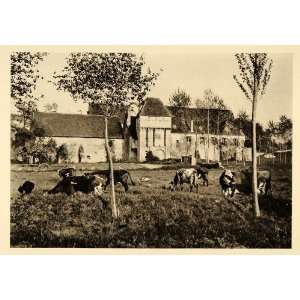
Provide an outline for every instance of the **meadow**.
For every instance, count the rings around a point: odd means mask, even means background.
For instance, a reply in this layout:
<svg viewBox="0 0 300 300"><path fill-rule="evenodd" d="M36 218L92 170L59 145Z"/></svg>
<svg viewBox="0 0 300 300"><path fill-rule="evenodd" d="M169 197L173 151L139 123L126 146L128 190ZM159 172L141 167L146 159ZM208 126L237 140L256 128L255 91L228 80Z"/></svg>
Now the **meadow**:
<svg viewBox="0 0 300 300"><path fill-rule="evenodd" d="M258 219L253 219L251 200L251 195L241 193L236 195L231 199L225 199L222 195L219 187L218 180L222 170L210 170L209 175L209 187L201 186L198 193L188 191L187 185L184 191L172 192L165 188L174 175L175 169L170 166L160 169L140 168L123 165L124 168L131 168L130 172L137 185L129 187L129 192L125 193L122 186L116 185L116 192L120 215L118 220L112 220L110 207L104 208L101 201L96 196L77 193L73 196L68 196L61 194L44 196L43 191L52 188L59 180L56 170L37 170L13 167L11 173L11 247L56 247L105 248L109 247L118 248L291 248L291 221L292 179L291 168L272 167L273 197L261 198L260 203L262 216ZM32 180L36 185L34 192L30 195L22 197L18 196L17 187L26 180ZM103 197L109 201L109 187ZM149 177L149 182L142 182L141 177ZM231 169L238 170L238 166L232 165ZM105 164L96 167L106 168ZM80 170L79 175L87 170Z"/></svg>

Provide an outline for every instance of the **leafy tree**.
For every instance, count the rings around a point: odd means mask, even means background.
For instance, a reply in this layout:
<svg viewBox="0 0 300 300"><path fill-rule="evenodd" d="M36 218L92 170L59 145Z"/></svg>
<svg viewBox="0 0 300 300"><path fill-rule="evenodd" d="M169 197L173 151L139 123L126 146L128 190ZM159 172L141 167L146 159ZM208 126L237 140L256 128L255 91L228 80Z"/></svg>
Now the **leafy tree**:
<svg viewBox="0 0 300 300"><path fill-rule="evenodd" d="M31 131L24 127L20 128L16 128L15 138L11 146L15 148L22 146L25 146L25 143L33 139L34 139L33 133Z"/></svg>
<svg viewBox="0 0 300 300"><path fill-rule="evenodd" d="M144 73L145 63L143 57L138 57L132 53L71 53L66 59L66 64L60 74L54 74L54 83L58 89L66 91L72 96L75 101L79 100L93 105L96 104L99 108L99 114L104 115L105 125L105 147L109 163L112 194L111 200L112 202L112 216L117 219L118 214L115 196L113 169L113 162L108 140L108 123L110 118L120 116L121 112L127 112L134 106L142 106L144 98L159 75L158 73L152 73L150 69Z"/></svg>
<svg viewBox="0 0 300 300"><path fill-rule="evenodd" d="M243 110L239 111L238 116L237 114L237 119L241 120L242 121L250 121L250 118L247 112L245 111L241 111Z"/></svg>
<svg viewBox="0 0 300 300"><path fill-rule="evenodd" d="M33 137L35 138L28 139L25 143L24 145L19 145L16 149L16 153L17 153L23 157L23 160L27 160L29 157L33 157L33 161L36 162L37 159L39 163L47 162L51 162L55 159L56 153L56 145L57 147L55 140L51 138L39 137Z"/></svg>
<svg viewBox="0 0 300 300"><path fill-rule="evenodd" d="M279 120L278 127L279 132L283 134L292 129L292 120L286 116L285 115L281 115Z"/></svg>
<svg viewBox="0 0 300 300"><path fill-rule="evenodd" d="M41 77L37 68L38 64L42 61L46 53L36 52L37 53L25 52L15 52L11 54L11 96L14 101L15 106L23 118L23 126L26 127L31 119L33 113L37 107L37 101L40 99L34 95L34 91L36 87L37 82ZM43 98L43 95L39 96Z"/></svg>
<svg viewBox="0 0 300 300"><path fill-rule="evenodd" d="M236 127L242 130L246 137L245 146L247 147L251 147L252 141L252 122L247 112L245 111L240 111L237 116L234 120L234 123ZM264 140L265 132L261 124L257 122L256 125L257 138L256 141L260 143L257 144L261 145L262 141Z"/></svg>
<svg viewBox="0 0 300 300"><path fill-rule="evenodd" d="M252 102L252 185L253 203L254 213L256 217L260 217L260 212L258 200L257 189L257 170L256 127L256 116L257 104L259 97L262 97L265 93L267 85L270 79L273 61L269 59L266 53L241 53L235 55L238 65L240 72L239 76L233 74L233 78L248 100Z"/></svg>
<svg viewBox="0 0 300 300"><path fill-rule="evenodd" d="M179 107L187 107L191 105L191 99L190 95L185 92L185 91L178 88L171 96L169 99L170 106Z"/></svg>
<svg viewBox="0 0 300 300"><path fill-rule="evenodd" d="M272 120L271 119L268 123L267 128L268 131L272 134L276 132L277 128L277 127L276 123Z"/></svg>

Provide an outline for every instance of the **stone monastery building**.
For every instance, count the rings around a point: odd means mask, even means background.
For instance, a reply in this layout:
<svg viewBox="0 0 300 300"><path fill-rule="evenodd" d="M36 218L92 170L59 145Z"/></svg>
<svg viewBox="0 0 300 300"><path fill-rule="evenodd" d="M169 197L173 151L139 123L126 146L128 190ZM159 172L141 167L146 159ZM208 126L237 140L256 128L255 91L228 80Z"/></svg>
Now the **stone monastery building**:
<svg viewBox="0 0 300 300"><path fill-rule="evenodd" d="M206 159L208 154L210 160L217 161L223 159L234 158L238 160L242 159L241 155L245 140L245 135L231 124L232 112L228 110L206 109L183 107L175 107L165 106L161 100L156 98L147 98L143 106L137 114L124 121L117 118L110 119L108 123L109 142L115 161L128 160L142 162L146 160L146 154L149 150L160 159L179 158L192 155L199 159ZM35 128L42 129L43 136L53 138L58 145L66 144L70 154L70 162L78 162L80 150L82 162L103 162L107 160L104 144L104 119L101 115L97 115L97 105L90 105L88 115L78 114L68 114L36 112L34 118Z"/></svg>

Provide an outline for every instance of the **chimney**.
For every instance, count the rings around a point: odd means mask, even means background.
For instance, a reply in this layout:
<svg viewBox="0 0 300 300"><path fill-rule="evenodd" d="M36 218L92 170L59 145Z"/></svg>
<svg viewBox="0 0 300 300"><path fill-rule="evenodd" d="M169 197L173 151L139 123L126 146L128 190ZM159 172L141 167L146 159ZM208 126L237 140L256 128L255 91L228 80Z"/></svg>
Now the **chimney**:
<svg viewBox="0 0 300 300"><path fill-rule="evenodd" d="M193 125L193 120L191 120L191 127L190 125L191 132L194 132Z"/></svg>

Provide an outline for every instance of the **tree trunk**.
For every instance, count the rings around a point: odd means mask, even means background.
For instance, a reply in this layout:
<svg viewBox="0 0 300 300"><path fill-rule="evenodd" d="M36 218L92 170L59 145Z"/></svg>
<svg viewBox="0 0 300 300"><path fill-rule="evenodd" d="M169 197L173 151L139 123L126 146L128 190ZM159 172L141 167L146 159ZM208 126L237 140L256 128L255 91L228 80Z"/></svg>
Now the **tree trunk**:
<svg viewBox="0 0 300 300"><path fill-rule="evenodd" d="M220 145L220 137L219 122L219 111L218 111L217 126L217 148L219 152L219 157L218 161L221 161Z"/></svg>
<svg viewBox="0 0 300 300"><path fill-rule="evenodd" d="M210 137L209 122L210 115L209 113L209 109L208 109L207 124L207 163L209 163L209 151L210 141Z"/></svg>
<svg viewBox="0 0 300 300"><path fill-rule="evenodd" d="M257 186L257 160L256 139L256 117L257 97L256 81L254 78L254 94L253 98L252 115L252 191L253 205L254 213L255 217L260 217L260 211L258 199Z"/></svg>
<svg viewBox="0 0 300 300"><path fill-rule="evenodd" d="M110 175L111 193L111 199L112 215L115 220L118 216L118 212L117 209L114 184L113 168L113 164L111 152L109 147L108 138L108 121L106 116L105 118L105 149L107 154L109 165Z"/></svg>
<svg viewBox="0 0 300 300"><path fill-rule="evenodd" d="M124 142L124 155L123 157L125 161L129 160L130 145L129 138L129 129L127 125L128 113L128 109L125 113L125 114L123 122L123 129L122 127Z"/></svg>
<svg viewBox="0 0 300 300"><path fill-rule="evenodd" d="M197 161L197 156L198 150L197 152L198 148L198 140L197 129L196 127L195 134L196 132L195 146L195 158Z"/></svg>

